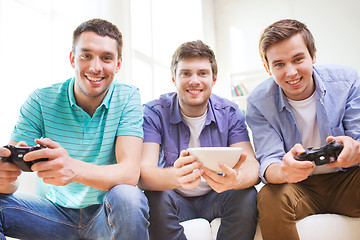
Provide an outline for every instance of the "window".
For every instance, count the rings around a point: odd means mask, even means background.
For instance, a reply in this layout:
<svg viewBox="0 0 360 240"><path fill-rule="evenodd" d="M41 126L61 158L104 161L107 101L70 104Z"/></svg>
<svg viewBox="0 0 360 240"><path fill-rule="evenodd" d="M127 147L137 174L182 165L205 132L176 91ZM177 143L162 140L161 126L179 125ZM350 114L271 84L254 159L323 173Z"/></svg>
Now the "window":
<svg viewBox="0 0 360 240"><path fill-rule="evenodd" d="M173 53L179 45L187 41L203 39L203 23L202 4L201 0L183 0L179 1L175 0L131 0L131 24L133 56L133 80L132 84L139 87L143 104L144 103L156 98L162 93L171 92L175 90L171 80L170 66L171 58Z"/></svg>
<svg viewBox="0 0 360 240"><path fill-rule="evenodd" d="M37 88L44 87L56 82L61 82L73 76L73 70L69 62L69 53L71 50L72 36L72 32L78 24L87 19L93 17L101 17L102 0L79 0L75 1L69 0L0 0L0 51L1 91L0 98L2 114L2 118L0 121L0 144L4 145L9 141L11 133L19 115L19 109L30 93Z"/></svg>

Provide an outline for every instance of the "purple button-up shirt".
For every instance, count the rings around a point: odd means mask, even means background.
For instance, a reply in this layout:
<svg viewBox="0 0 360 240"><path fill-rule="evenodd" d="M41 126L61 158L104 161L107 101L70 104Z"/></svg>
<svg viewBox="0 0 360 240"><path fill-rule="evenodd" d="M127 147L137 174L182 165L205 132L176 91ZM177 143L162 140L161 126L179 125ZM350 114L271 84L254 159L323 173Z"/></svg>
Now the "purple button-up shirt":
<svg viewBox="0 0 360 240"><path fill-rule="evenodd" d="M179 107L178 98L176 93L162 94L159 99L155 100L143 105L144 117L143 130L144 128L144 142L152 142L160 144L159 166L164 167L168 167L172 166L179 156L181 151L188 148L190 137L190 129L183 120ZM200 143L202 147L225 147L240 142L249 141L248 133L244 115L235 103L220 97L212 94L209 99L208 110L206 120L200 135Z"/></svg>

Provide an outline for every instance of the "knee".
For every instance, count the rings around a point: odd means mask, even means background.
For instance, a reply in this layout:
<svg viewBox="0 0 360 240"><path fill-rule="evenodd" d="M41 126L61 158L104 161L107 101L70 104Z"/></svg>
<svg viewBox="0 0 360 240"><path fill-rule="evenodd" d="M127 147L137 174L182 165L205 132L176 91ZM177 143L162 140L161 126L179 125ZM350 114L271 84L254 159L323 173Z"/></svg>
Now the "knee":
<svg viewBox="0 0 360 240"><path fill-rule="evenodd" d="M251 188L239 190L234 190L232 194L233 198L231 202L233 205L238 206L239 209L243 214L246 213L249 215L257 215L257 199L256 201L257 192L255 188L251 186Z"/></svg>
<svg viewBox="0 0 360 240"><path fill-rule="evenodd" d="M140 209L147 210L148 208L148 203L146 198L143 192L137 187L129 185L118 185L114 187L105 195L105 204L108 204L112 209L116 208L129 209L127 210L134 209Z"/></svg>
<svg viewBox="0 0 360 240"><path fill-rule="evenodd" d="M263 186L257 195L257 203L259 211L262 209L268 210L271 209L276 212L276 209L280 209L284 207L284 203L286 205L291 205L292 198L291 195L293 191L291 190L292 186L291 184L265 184L267 185Z"/></svg>
<svg viewBox="0 0 360 240"><path fill-rule="evenodd" d="M256 200L257 192L255 188L253 187L250 188L238 190L233 190L231 196L232 194L232 202L240 203L241 201L241 205L248 206L252 206L256 207Z"/></svg>

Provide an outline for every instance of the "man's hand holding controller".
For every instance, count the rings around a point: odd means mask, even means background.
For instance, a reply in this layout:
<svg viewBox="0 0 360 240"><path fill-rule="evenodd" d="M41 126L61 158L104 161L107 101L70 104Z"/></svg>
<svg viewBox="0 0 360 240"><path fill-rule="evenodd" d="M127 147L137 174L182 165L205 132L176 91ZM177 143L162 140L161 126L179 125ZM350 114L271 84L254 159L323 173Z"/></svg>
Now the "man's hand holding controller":
<svg viewBox="0 0 360 240"><path fill-rule="evenodd" d="M21 174L21 170L26 171L36 171L38 176L43 179L44 183L60 186L64 186L73 181L76 176L74 169L79 168L76 163L80 161L71 158L66 150L60 146L57 142L52 141L51 139L46 138L44 139L38 139L34 141L39 145L33 147L29 146L24 142L19 142L16 146L9 146L1 147L0 155L2 159L0 162L0 175L11 176L11 179L4 181L5 182L16 181L17 177ZM17 163L14 163L14 158ZM16 156L15 159L12 154ZM16 174L10 172L16 172Z"/></svg>
<svg viewBox="0 0 360 240"><path fill-rule="evenodd" d="M302 145L300 144L296 144L290 151L285 154L282 160L279 164L280 164L279 171L280 171L279 175L281 176L282 181L288 182L289 183L293 183L300 182L306 179L310 176L314 169L312 162L306 161L300 161L296 160L296 156L300 153L304 151L305 151Z"/></svg>
<svg viewBox="0 0 360 240"><path fill-rule="evenodd" d="M3 147L7 149L10 151L10 155L7 157L2 157L2 161L4 162L8 162L13 163L19 167L22 171L30 172L32 171L31 169L32 165L38 162L42 161L46 161L49 159L45 158L42 158L36 159L32 161L25 161L24 158L25 155L30 152L43 149L47 147L43 145L31 146L22 146L16 145L18 146L8 145L7 145Z"/></svg>
<svg viewBox="0 0 360 240"><path fill-rule="evenodd" d="M333 137L331 136L327 138L327 142L333 141L333 140L339 143L343 146L343 148L336 161L335 161L326 165L329 167L340 167L347 168L355 165L359 165L360 161L360 142L348 136L341 136Z"/></svg>
<svg viewBox="0 0 360 240"><path fill-rule="evenodd" d="M0 161L0 189L6 189L6 186L8 186L13 183L16 182L21 173L21 169L13 163L12 162L4 161ZM0 147L0 155L1 159L10 157L11 153L12 152L8 149L4 147ZM16 145L19 147L26 147L27 145L26 143L21 141ZM11 194L11 191L7 192ZM1 191L5 194L6 192Z"/></svg>

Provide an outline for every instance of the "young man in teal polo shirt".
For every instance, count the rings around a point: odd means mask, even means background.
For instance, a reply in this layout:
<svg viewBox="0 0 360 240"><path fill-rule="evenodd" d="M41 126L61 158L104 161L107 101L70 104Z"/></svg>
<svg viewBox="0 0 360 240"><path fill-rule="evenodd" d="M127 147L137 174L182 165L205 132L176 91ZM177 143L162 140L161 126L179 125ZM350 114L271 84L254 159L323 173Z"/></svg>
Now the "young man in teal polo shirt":
<svg viewBox="0 0 360 240"><path fill-rule="evenodd" d="M34 91L21 108L21 113L11 137L10 145L18 145L22 146L40 144L48 148L27 153L24 157L25 162L47 157L49 160L33 164L31 168L46 183L50 185L46 198L16 193L18 183L17 178L22 172L14 163L0 162L0 204L1 218L0 235L26 239L148 239L148 209L146 197L136 186L140 171L140 156L142 145L142 114L138 89L134 87L114 82L114 77L121 67L122 59L122 35L115 25L107 21L99 19L92 19L81 24L74 32L72 50L70 54L70 62L75 71L75 77L64 82ZM0 156L9 157L10 151L5 148L0 148Z"/></svg>

